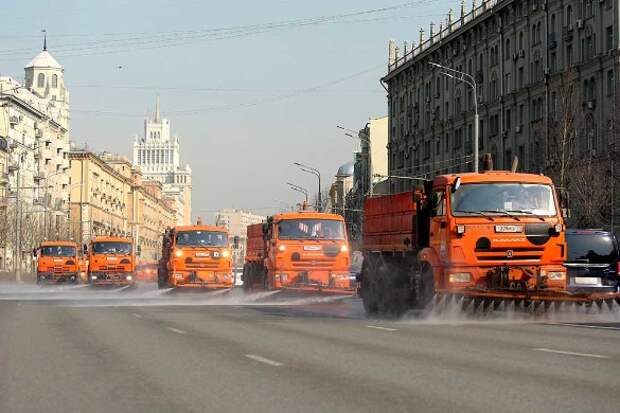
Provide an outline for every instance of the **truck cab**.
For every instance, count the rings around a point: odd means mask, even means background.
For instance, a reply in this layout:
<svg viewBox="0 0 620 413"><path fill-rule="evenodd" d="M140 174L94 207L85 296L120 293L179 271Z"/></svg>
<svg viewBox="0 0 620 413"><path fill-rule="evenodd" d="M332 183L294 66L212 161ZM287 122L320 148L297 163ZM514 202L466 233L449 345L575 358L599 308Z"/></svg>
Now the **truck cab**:
<svg viewBox="0 0 620 413"><path fill-rule="evenodd" d="M158 284L160 288L200 288L213 289L232 288L234 284L234 276L232 272L232 256L227 228L204 225L192 225L190 226L178 226L167 230L163 237L162 256L158 268Z"/></svg>
<svg viewBox="0 0 620 413"><path fill-rule="evenodd" d="M79 255L79 249L77 243L70 241L44 241L35 252L37 259L37 283L78 283L80 278L79 276L80 270L79 265L81 261Z"/></svg>
<svg viewBox="0 0 620 413"><path fill-rule="evenodd" d="M90 242L86 250L88 254L88 280L91 285L106 285L125 286L134 285L135 279L135 268L136 258L133 247L133 243L130 238L118 237L94 237Z"/></svg>
<svg viewBox="0 0 620 413"><path fill-rule="evenodd" d="M430 218L428 232L421 234L420 260L434 276L437 291L461 289L531 292L565 292L567 283L566 270L563 265L566 255L565 229L560 206L551 179L545 176L505 171L486 171L482 173L469 173L439 176L434 179L426 200L426 204Z"/></svg>
<svg viewBox="0 0 620 413"><path fill-rule="evenodd" d="M351 284L349 267L350 263L349 249L344 220L341 215L304 211L278 214L271 217L262 225L262 243L253 240L254 231L248 228L248 247L246 263L244 270L244 285L248 288L257 286L267 289L281 289L330 293L353 293L354 289Z"/></svg>

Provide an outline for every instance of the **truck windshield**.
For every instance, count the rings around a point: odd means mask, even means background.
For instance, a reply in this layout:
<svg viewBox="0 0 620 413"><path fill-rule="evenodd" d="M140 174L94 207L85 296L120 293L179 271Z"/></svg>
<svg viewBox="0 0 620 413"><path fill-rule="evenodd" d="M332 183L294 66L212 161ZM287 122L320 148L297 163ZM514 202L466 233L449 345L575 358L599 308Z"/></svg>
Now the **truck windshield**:
<svg viewBox="0 0 620 413"><path fill-rule="evenodd" d="M618 249L611 235L599 233L567 233L566 238L568 249L568 262L581 262L605 264L612 263L618 258Z"/></svg>
<svg viewBox="0 0 620 413"><path fill-rule="evenodd" d="M228 245L228 236L225 232L209 231L181 231L176 234L176 246L212 246L223 247Z"/></svg>
<svg viewBox="0 0 620 413"><path fill-rule="evenodd" d="M76 248L68 246L45 246L40 249L41 256L54 256L61 257L76 256Z"/></svg>
<svg viewBox="0 0 620 413"><path fill-rule="evenodd" d="M92 246L93 252L97 254L120 254L127 255L131 254L132 250L132 246L130 243L120 242L95 242Z"/></svg>
<svg viewBox="0 0 620 413"><path fill-rule="evenodd" d="M293 219L281 221L278 225L278 239L344 239L344 227L343 222L336 220L314 219Z"/></svg>
<svg viewBox="0 0 620 413"><path fill-rule="evenodd" d="M477 183L475 184L463 184L451 195L451 207L453 216L465 216L485 214L511 216L517 215L556 216L556 211L553 192L551 186L543 184L511 183Z"/></svg>

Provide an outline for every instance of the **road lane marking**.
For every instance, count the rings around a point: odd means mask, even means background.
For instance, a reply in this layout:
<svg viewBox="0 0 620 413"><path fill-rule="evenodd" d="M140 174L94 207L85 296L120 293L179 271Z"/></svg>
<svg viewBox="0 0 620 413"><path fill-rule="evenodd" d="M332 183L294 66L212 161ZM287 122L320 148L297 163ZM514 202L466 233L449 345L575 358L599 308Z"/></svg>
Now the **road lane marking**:
<svg viewBox="0 0 620 413"><path fill-rule="evenodd" d="M544 324L550 325L569 326L574 327L589 328L596 329L615 330L620 331L620 327L603 326L593 325L580 324L568 323L561 323L557 322L559 323L546 323Z"/></svg>
<svg viewBox="0 0 620 413"><path fill-rule="evenodd" d="M595 358L600 359L609 359L610 357L608 356L595 354L583 353L573 352L569 351L557 350L545 348L534 348L533 350L535 351L551 353L581 357Z"/></svg>
<svg viewBox="0 0 620 413"><path fill-rule="evenodd" d="M186 334L186 332L182 330L172 327L167 327L168 330L175 333L180 334Z"/></svg>
<svg viewBox="0 0 620 413"><path fill-rule="evenodd" d="M398 329L385 327L379 326L369 325L364 326L368 328L375 329L385 331L393 332L398 331Z"/></svg>
<svg viewBox="0 0 620 413"><path fill-rule="evenodd" d="M136 318L142 318L142 317L141 315L136 313L132 313L132 315Z"/></svg>
<svg viewBox="0 0 620 413"><path fill-rule="evenodd" d="M265 358L257 355L249 354L245 354L244 356L253 360L269 365L277 367L279 367L283 365L284 364L267 358Z"/></svg>

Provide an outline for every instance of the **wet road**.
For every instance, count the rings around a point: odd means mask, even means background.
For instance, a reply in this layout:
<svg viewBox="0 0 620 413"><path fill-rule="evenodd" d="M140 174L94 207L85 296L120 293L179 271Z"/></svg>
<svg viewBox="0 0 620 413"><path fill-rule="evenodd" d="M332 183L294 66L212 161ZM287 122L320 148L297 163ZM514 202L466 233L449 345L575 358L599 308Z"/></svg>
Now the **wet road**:
<svg viewBox="0 0 620 413"><path fill-rule="evenodd" d="M40 288L30 285L0 284L0 412L157 412L388 411L617 411L620 401L617 376L620 369L620 314L618 310L602 316L575 314L532 321L516 314L472 319L458 314L433 314L422 319L412 316L399 321L366 319L358 299L333 299L285 298L275 294L259 294L247 297L239 291L223 294L168 294L146 284L129 291L93 291L86 287Z"/></svg>

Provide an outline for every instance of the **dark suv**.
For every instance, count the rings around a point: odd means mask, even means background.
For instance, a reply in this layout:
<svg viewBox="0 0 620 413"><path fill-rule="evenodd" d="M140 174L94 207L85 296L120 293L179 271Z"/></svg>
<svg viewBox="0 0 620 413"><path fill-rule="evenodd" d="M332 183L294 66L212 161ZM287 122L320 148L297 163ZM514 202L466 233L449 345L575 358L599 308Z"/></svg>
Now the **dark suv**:
<svg viewBox="0 0 620 413"><path fill-rule="evenodd" d="M612 232L597 230L568 229L565 234L568 247L568 257L565 265L568 271L569 281L568 290L575 293L584 292L617 292L620 284L620 247L618 237Z"/></svg>

